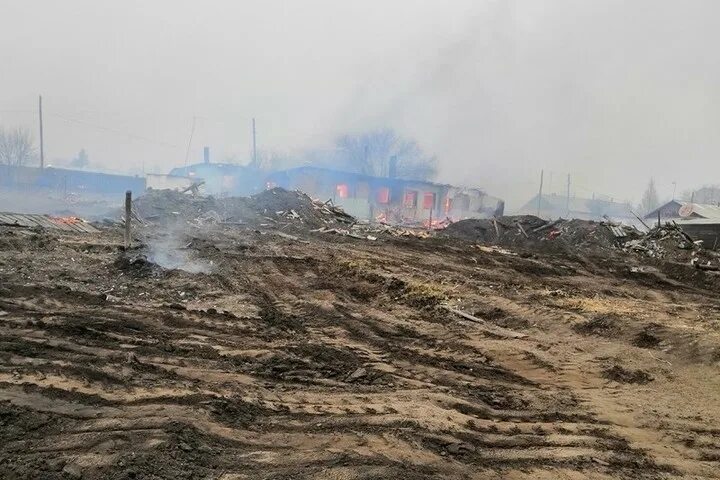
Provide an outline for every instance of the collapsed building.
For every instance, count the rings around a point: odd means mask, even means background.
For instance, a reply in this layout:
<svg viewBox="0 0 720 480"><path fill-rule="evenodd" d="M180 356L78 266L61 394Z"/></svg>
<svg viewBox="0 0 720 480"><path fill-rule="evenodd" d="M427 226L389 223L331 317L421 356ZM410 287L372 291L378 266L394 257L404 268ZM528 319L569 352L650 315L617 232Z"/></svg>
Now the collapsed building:
<svg viewBox="0 0 720 480"><path fill-rule="evenodd" d="M649 222L655 222L659 219L662 221L672 221L682 226L683 231L695 240L702 240L704 247L715 250L720 244L720 206L708 204L702 204L690 202L684 202L677 200L671 200L645 215L645 219Z"/></svg>
<svg viewBox="0 0 720 480"><path fill-rule="evenodd" d="M332 200L332 202L359 219L378 220L393 223L409 223L435 224L449 219L455 221L468 218L485 218L504 215L504 200L491 196L478 188L468 188L418 180L370 176L361 174L311 166L303 166L269 174L266 178L266 188L281 187L290 190L300 190L316 198Z"/></svg>

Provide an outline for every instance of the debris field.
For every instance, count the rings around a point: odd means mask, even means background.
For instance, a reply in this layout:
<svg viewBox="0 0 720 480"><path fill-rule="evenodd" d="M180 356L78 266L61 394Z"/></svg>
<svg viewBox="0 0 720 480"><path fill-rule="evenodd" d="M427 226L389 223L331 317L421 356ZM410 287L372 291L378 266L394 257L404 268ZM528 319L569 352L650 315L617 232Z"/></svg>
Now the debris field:
<svg viewBox="0 0 720 480"><path fill-rule="evenodd" d="M720 478L720 285L716 257L669 224L646 233L608 222L544 221L531 216L461 221L439 232L359 222L336 207L279 188L246 199L214 199L157 190L134 200L133 245L126 251L118 218L92 224L97 231L75 231L14 224L0 225L0 478L87 479L443 479Z"/></svg>

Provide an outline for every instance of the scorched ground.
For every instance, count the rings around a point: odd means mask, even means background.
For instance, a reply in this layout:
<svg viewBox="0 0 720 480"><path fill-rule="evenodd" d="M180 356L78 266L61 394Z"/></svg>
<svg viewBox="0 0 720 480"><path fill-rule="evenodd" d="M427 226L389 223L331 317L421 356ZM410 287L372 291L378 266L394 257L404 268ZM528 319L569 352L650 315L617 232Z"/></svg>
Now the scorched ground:
<svg viewBox="0 0 720 480"><path fill-rule="evenodd" d="M304 230L288 235L268 226L188 226L175 241L184 256L208 269L163 268L147 256L153 240L168 235L164 226L147 226L132 251L123 252L121 229L108 226L95 235L3 228L0 234L0 478L211 478L216 479L533 478L717 478L720 464L719 290L696 276L671 275L628 254L548 253L481 248L466 239L385 237L373 241ZM448 310L453 309L481 320L470 320Z"/></svg>

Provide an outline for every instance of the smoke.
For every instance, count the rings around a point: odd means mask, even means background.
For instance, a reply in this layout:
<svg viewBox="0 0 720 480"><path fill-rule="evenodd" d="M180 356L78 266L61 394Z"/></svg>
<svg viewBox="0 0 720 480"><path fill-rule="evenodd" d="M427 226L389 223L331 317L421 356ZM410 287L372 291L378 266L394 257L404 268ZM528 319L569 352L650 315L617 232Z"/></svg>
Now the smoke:
<svg viewBox="0 0 720 480"><path fill-rule="evenodd" d="M422 52L409 52L406 56L416 55L410 65L401 58L391 58L381 69L393 69L392 79L363 77L373 87L359 90L341 117L396 126L404 134L418 138L424 148L438 156L442 181L476 184L509 200L509 209L517 208L537 192L541 168L545 170L545 190L565 194L567 174L571 175L571 194L582 198L603 194L616 200L638 201L650 176L656 178L661 197L670 197L674 184L692 186L704 182L705 174L720 176L720 165L713 160L720 152L720 138L713 134L719 122L720 95L714 87L720 79L720 64L706 54L720 38L707 16L718 14L719 4L708 1L679 2L651 1L623 2L615 0L600 2L510 0L484 3L475 8L462 29L445 42Z"/></svg>
<svg viewBox="0 0 720 480"><path fill-rule="evenodd" d="M214 262L196 258L192 255L191 244L188 240L188 236L179 226L171 227L159 234L160 236L146 240L147 250L147 259L152 262L166 269L175 269L184 271L190 273L203 273L208 274L212 272L214 266Z"/></svg>
<svg viewBox="0 0 720 480"><path fill-rule="evenodd" d="M343 2L328 0L244 2L124 1L111 6L90 0L74 0L72 10L62 2L45 2L40 17L32 2L6 2L0 21L0 57L7 59L0 96L0 127L35 126L37 94L43 93L47 159L71 158L85 147L96 169L165 173L184 162L191 125L196 121L189 161L202 161L202 147L209 144L218 157L249 161L252 117L257 118L259 148L281 152L330 147L337 135L391 127L438 159L439 181L476 185L507 200L511 211L537 192L540 170L555 180L544 191L563 193L570 173L572 195L590 197L594 194L638 202L649 177L655 177L660 198L669 197L676 181L678 191L690 190L720 175L720 136L715 134L720 120L720 64L713 54L720 32L714 25L720 4L712 0L579 1L575 0L422 0Z"/></svg>

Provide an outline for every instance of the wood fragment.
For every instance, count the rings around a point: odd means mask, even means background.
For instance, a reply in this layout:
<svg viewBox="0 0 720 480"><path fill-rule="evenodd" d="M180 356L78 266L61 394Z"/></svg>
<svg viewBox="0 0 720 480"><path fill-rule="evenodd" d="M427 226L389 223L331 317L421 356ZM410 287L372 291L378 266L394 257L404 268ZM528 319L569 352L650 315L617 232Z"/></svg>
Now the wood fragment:
<svg viewBox="0 0 720 480"><path fill-rule="evenodd" d="M565 220L560 218L554 221L545 224L532 230L534 233L542 231L550 228Z"/></svg>
<svg viewBox="0 0 720 480"><path fill-rule="evenodd" d="M507 338L518 339L526 338L528 335L490 324L486 321L470 314L450 307L444 307L450 312L472 322L486 326L485 331L493 335Z"/></svg>
<svg viewBox="0 0 720 480"><path fill-rule="evenodd" d="M525 230L519 221L518 223L517 221L517 225L520 231L525 237L525 238L529 238L529 237Z"/></svg>

